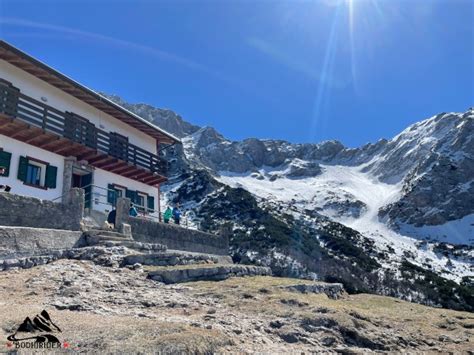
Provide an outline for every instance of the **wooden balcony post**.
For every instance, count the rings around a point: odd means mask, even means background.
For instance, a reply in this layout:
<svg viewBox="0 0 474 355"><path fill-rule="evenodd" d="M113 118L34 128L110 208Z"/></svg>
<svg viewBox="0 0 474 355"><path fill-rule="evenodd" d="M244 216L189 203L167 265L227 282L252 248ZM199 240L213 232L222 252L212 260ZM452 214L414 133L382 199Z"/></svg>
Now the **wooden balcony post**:
<svg viewBox="0 0 474 355"><path fill-rule="evenodd" d="M2 93L5 98L3 101L3 107L2 111L6 114L12 117L16 117L18 110L18 103L20 90L11 83L7 81L2 79L1 82L2 89Z"/></svg>
<svg viewBox="0 0 474 355"><path fill-rule="evenodd" d="M47 121L47 108L48 107L44 106L43 110L42 127L43 131L46 131Z"/></svg>

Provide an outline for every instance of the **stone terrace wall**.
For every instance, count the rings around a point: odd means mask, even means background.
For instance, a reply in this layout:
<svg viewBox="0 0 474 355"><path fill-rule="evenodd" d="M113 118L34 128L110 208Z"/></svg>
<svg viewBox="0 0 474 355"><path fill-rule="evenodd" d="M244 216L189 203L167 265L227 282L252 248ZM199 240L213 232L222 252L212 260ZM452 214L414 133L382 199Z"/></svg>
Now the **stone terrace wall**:
<svg viewBox="0 0 474 355"><path fill-rule="evenodd" d="M149 243L156 243L165 245L170 249L211 254L220 255L228 255L229 249L228 237L211 234L174 225L166 224L138 217L129 217L130 199L126 198L120 198L117 200L116 227L118 231L125 233L125 226L130 226L133 238L137 241Z"/></svg>
<svg viewBox="0 0 474 355"><path fill-rule="evenodd" d="M138 218L128 217L124 222L130 224L132 232L133 239L142 242L164 244L170 249L182 250L187 251L221 255L228 255L229 249L228 238L223 236L215 235L195 230L188 229L174 225L165 224Z"/></svg>
<svg viewBox="0 0 474 355"><path fill-rule="evenodd" d="M84 193L82 189L71 189L68 204L58 203L46 200L41 200L36 198L6 193L0 193L0 226L14 226L57 229L79 231L81 227L81 221L83 216L84 204Z"/></svg>
<svg viewBox="0 0 474 355"><path fill-rule="evenodd" d="M44 229L25 227L10 227L0 226L0 260L4 259L51 253L52 250L68 249L85 245L84 239L81 231L73 231L49 229Z"/></svg>

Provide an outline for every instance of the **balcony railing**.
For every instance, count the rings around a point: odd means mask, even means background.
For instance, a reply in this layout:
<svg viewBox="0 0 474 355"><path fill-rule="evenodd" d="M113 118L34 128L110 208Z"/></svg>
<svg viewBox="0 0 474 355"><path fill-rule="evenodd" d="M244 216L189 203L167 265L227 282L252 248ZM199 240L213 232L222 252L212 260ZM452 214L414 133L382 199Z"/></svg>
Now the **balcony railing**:
<svg viewBox="0 0 474 355"><path fill-rule="evenodd" d="M42 129L46 132L52 133L89 147L97 151L140 167L161 175L165 175L167 170L167 161L139 147L128 142L127 138L112 132L107 132L98 128L90 121L72 112L63 112L55 108L22 93L8 81L0 78L0 112L12 117L17 118L29 124Z"/></svg>

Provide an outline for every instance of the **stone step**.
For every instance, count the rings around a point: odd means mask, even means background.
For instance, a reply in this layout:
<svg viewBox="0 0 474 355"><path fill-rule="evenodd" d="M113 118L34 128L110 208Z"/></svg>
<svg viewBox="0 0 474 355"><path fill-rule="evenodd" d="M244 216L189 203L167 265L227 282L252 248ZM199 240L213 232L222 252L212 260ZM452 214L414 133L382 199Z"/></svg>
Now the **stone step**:
<svg viewBox="0 0 474 355"><path fill-rule="evenodd" d="M87 235L86 233L85 237L86 243L89 245L94 245L103 244L109 242L113 242L120 243L129 241L133 241L131 239L127 239L120 237L107 236L97 235Z"/></svg>
<svg viewBox="0 0 474 355"><path fill-rule="evenodd" d="M109 247L122 246L139 251L145 253L165 252L168 249L165 245L153 243L146 243L138 242L133 240L114 237L101 236L100 235L96 236L88 236L86 239L88 245L96 245Z"/></svg>
<svg viewBox="0 0 474 355"><path fill-rule="evenodd" d="M172 252L161 252L163 253L140 254L129 255L124 258L122 266L128 265L132 265L138 263L143 265L162 266L167 266L201 264L214 264L218 263L218 258L210 255L204 254L191 254Z"/></svg>
<svg viewBox="0 0 474 355"><path fill-rule="evenodd" d="M248 265L233 265L235 264L223 265L218 264L216 265L201 265L166 267L159 267L153 270L148 273L148 278L168 284L180 283L198 281L219 281L227 279L231 277L256 276L266 276L271 275L271 269L267 267L263 267Z"/></svg>
<svg viewBox="0 0 474 355"><path fill-rule="evenodd" d="M87 235L92 236L112 237L116 238L120 238L123 240L131 240L132 238L128 236L118 232L112 230L104 229L92 229L84 233Z"/></svg>

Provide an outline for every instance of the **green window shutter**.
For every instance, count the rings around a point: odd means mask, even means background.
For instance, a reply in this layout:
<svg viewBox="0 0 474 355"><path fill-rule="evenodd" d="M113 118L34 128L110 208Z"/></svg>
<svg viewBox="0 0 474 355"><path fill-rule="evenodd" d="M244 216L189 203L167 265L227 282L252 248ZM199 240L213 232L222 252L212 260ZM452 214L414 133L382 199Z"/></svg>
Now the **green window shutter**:
<svg viewBox="0 0 474 355"><path fill-rule="evenodd" d="M2 175L1 176L9 177L10 167L11 158L12 154L11 153L0 150L0 166L5 167L6 169L5 173Z"/></svg>
<svg viewBox="0 0 474 355"><path fill-rule="evenodd" d="M50 165L47 165L46 169L45 180L45 187L54 189L55 187L56 189L57 177L57 172L58 168L54 166Z"/></svg>
<svg viewBox="0 0 474 355"><path fill-rule="evenodd" d="M154 202L155 200L153 196L147 196L147 206L149 210L153 210L153 212L155 208L154 206Z"/></svg>
<svg viewBox="0 0 474 355"><path fill-rule="evenodd" d="M20 156L19 163L18 171L18 175L17 176L19 180L24 182L26 181L28 165L28 160L26 157L22 156Z"/></svg>
<svg viewBox="0 0 474 355"><path fill-rule="evenodd" d="M107 191L107 202L113 204L111 205L115 205L116 201L116 192L114 188L114 185L110 184L108 184Z"/></svg>

